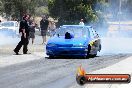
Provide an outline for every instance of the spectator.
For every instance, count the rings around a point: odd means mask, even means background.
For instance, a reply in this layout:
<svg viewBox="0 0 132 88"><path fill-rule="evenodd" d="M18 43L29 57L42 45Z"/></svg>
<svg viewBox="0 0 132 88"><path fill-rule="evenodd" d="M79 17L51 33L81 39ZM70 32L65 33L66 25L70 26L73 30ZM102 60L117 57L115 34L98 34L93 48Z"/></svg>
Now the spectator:
<svg viewBox="0 0 132 88"><path fill-rule="evenodd" d="M30 29L29 36L29 40L31 37L32 41L32 45L34 43L35 35L35 26L36 28L35 23L33 20L29 28Z"/></svg>
<svg viewBox="0 0 132 88"><path fill-rule="evenodd" d="M18 53L22 46L23 44L23 54L27 54L28 49L27 48L29 41L28 37L29 39L29 26L27 22L29 18L29 16L28 15L24 15L23 18L23 19L20 23L20 25L19 32L21 36L21 40L18 44L14 50L14 53L15 51L16 55L19 55L19 53Z"/></svg>
<svg viewBox="0 0 132 88"><path fill-rule="evenodd" d="M84 26L83 18L82 20L81 18L79 25L83 25Z"/></svg>
<svg viewBox="0 0 132 88"><path fill-rule="evenodd" d="M52 19L49 19L49 23L48 28L50 32L50 37L54 35L55 33L56 26L55 23L54 19L50 18Z"/></svg>
<svg viewBox="0 0 132 88"><path fill-rule="evenodd" d="M29 34L29 41L31 37L32 40L32 45L34 43L35 35L35 27L36 27L33 17L30 16L30 19L28 21L30 31Z"/></svg>
<svg viewBox="0 0 132 88"><path fill-rule="evenodd" d="M43 40L42 44L46 44L46 36L47 30L49 23L49 22L46 17L45 14L42 18L42 20L40 22L41 34Z"/></svg>

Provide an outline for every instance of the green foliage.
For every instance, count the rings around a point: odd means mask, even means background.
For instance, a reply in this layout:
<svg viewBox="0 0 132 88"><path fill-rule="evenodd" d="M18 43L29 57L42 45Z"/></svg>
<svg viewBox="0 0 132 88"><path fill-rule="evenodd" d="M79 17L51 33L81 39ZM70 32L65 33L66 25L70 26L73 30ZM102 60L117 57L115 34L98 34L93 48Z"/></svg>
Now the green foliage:
<svg viewBox="0 0 132 88"><path fill-rule="evenodd" d="M103 15L102 17L99 17L98 13L99 11L102 12L106 10L102 9L106 7L105 0L0 0L2 2L2 6L0 2L0 10L2 13L6 13L6 14L8 17L11 16L15 18L21 18L24 13L28 13L32 15L36 15L40 16L44 14L48 14L53 17L59 20L59 24L78 24L80 20L80 19L84 19L86 23L90 23L99 22L100 18L102 19ZM98 6L100 7L96 8L98 4Z"/></svg>
<svg viewBox="0 0 132 88"><path fill-rule="evenodd" d="M2 1L0 0L0 15L1 15L4 9L3 6L4 8Z"/></svg>
<svg viewBox="0 0 132 88"><path fill-rule="evenodd" d="M49 14L48 7L42 6L37 8L36 7L35 14L38 16L40 16L44 14Z"/></svg>
<svg viewBox="0 0 132 88"><path fill-rule="evenodd" d="M103 6L105 4L105 0L48 0L48 4L49 12L52 17L58 18L59 22L60 22L59 25L66 24L78 24L80 20L80 19L84 19L86 23L90 23L93 22L91 23L98 21L99 19L97 12L97 10L100 10L101 11L102 7L100 7L101 9L96 9L96 7L97 3L101 3L99 4Z"/></svg>
<svg viewBox="0 0 132 88"><path fill-rule="evenodd" d="M43 14L44 13L46 12L47 14L48 12L47 8L39 7L42 6L47 6L47 0L0 0L2 3L3 7L0 7L0 11L3 13L7 13L6 14L7 17L12 16L16 18L20 18L19 19L23 16L22 15L27 13L32 15L36 15L37 14L36 13L36 12L40 11L42 11ZM39 14L41 14L41 13L41 12L37 13L38 15ZM2 8L2 12L1 10Z"/></svg>

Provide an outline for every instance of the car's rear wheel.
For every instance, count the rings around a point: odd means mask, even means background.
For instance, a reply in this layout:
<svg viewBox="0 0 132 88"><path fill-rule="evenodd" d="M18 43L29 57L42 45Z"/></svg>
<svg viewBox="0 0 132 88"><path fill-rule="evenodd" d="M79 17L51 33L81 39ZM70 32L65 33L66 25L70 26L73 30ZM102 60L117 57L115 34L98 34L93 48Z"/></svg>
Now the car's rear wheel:
<svg viewBox="0 0 132 88"><path fill-rule="evenodd" d="M98 55L96 54L91 55L94 57L95 57Z"/></svg>
<svg viewBox="0 0 132 88"><path fill-rule="evenodd" d="M88 46L87 57L96 57L97 56L97 52L94 54L90 54L91 50L91 46L89 44Z"/></svg>

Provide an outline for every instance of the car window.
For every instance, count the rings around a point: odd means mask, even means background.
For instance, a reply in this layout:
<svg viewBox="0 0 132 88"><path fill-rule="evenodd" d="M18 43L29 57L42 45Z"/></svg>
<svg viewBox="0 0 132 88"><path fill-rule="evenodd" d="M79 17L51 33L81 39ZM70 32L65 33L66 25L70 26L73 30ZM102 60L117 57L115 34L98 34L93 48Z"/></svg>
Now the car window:
<svg viewBox="0 0 132 88"><path fill-rule="evenodd" d="M84 27L63 27L59 28L56 32L56 34L59 34L61 36L65 36L65 33L68 32L74 35L74 37L81 37L79 36L84 37L91 35L90 34L88 28Z"/></svg>
<svg viewBox="0 0 132 88"><path fill-rule="evenodd" d="M92 28L89 28L90 33L90 37L93 38L94 38L94 34L92 30Z"/></svg>
<svg viewBox="0 0 132 88"><path fill-rule="evenodd" d="M12 22L5 22L1 23L1 26L6 27L13 27L14 25L14 23Z"/></svg>
<svg viewBox="0 0 132 88"><path fill-rule="evenodd" d="M96 32L93 28L90 28L91 32L91 38L97 38L98 34Z"/></svg>

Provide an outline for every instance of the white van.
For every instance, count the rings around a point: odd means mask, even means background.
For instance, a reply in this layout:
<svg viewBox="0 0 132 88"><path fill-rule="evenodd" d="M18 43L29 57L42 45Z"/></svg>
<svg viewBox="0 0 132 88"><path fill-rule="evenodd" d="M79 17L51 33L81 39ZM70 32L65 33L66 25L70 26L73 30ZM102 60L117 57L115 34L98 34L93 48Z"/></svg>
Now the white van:
<svg viewBox="0 0 132 88"><path fill-rule="evenodd" d="M13 31L17 36L19 33L19 22L15 21L4 21L0 23L0 30L3 30L6 31L4 30L9 31Z"/></svg>

